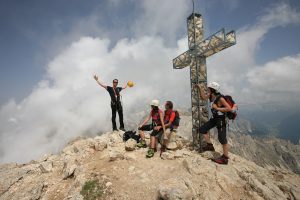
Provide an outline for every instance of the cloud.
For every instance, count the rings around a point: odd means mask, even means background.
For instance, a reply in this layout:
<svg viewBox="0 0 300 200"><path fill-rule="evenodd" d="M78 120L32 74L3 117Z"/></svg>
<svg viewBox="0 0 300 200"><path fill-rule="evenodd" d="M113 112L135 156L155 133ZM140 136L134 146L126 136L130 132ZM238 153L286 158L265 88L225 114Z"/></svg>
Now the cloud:
<svg viewBox="0 0 300 200"><path fill-rule="evenodd" d="M294 56L289 56L281 58L277 60L268 62L262 66L257 66L255 67L247 73L247 79L249 82L249 89L243 92L247 93L250 91L257 91L255 92L250 92L256 94L256 101L261 103L266 102L271 102L279 104L281 103L288 104L292 104L296 105L295 103L299 104L298 100L300 97L300 84L299 80L300 74L300 54Z"/></svg>
<svg viewBox="0 0 300 200"><path fill-rule="evenodd" d="M173 41L177 38L177 34L179 30L186 30L182 28L185 27L186 22L186 18L191 10L190 11L191 2L187 1L179 0L166 0L162 1L158 0L153 0L151 1L142 1L141 6L142 12L140 17L134 22L133 31L132 31L137 37L145 35L149 35L150 36L155 35L159 35L163 37L166 42Z"/></svg>
<svg viewBox="0 0 300 200"><path fill-rule="evenodd" d="M113 78L119 78L121 85L125 84L127 80L134 80L136 87L122 91L125 110L125 116L130 114L130 110L134 110L135 106L147 106L151 99L157 98L163 101L170 99L182 103L188 101L181 96L187 91L189 86L188 71L177 71L172 69L171 60L180 49L171 49L164 46L162 38L158 37L143 37L138 40L122 39L110 50L109 45L109 40L89 37L84 37L72 44L58 55L49 63L45 77L25 99L18 104L12 100L1 108L0 115L1 151L1 162L18 161L27 161L49 152L56 152L63 147L66 142L75 137L86 134L96 134L100 132L111 130L110 113L110 101L108 93L97 85L91 76L95 73L99 74L101 81L110 85ZM183 84L174 84L178 82Z"/></svg>
<svg viewBox="0 0 300 200"><path fill-rule="evenodd" d="M286 4L280 3L281 4L276 4L266 10L265 11L263 16L261 16L255 24L251 26L248 25L237 30L237 44L213 56L213 58L208 58L208 76L209 80L216 80L221 83L224 93L231 93L241 104L254 103L248 101L253 101L253 95L255 96L256 91L252 91L245 95L242 91L249 91L254 82L248 79L250 78L249 73L258 66L256 63L256 55L264 38L273 27L284 26L291 24L300 24L300 13ZM283 105L286 104L282 102Z"/></svg>

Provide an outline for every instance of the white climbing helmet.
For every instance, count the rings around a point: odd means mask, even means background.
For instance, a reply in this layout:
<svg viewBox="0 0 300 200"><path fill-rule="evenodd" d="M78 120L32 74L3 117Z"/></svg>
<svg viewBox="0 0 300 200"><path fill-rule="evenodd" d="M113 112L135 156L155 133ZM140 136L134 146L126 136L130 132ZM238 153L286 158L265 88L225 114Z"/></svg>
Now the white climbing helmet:
<svg viewBox="0 0 300 200"><path fill-rule="evenodd" d="M153 100L152 100L150 104L152 106L157 106L158 108L159 104L159 100L155 100L157 99Z"/></svg>
<svg viewBox="0 0 300 200"><path fill-rule="evenodd" d="M215 92L219 92L220 88L220 85L216 82L211 82L208 84L208 88L212 88L213 89L217 91Z"/></svg>

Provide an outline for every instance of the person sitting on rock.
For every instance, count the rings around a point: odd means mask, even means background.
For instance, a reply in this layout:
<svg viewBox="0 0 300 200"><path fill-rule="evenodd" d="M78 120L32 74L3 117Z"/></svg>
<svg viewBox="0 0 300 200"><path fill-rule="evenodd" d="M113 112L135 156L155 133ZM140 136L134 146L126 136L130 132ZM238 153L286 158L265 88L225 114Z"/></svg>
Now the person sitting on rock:
<svg viewBox="0 0 300 200"><path fill-rule="evenodd" d="M140 143L137 144L137 147L142 148L146 148L147 146L145 139L145 136L144 131L152 131L150 135L150 147L146 155L147 159L153 157L156 150L157 144L157 136L160 134L165 133L165 127L163 119L163 111L159 109L159 101L157 100L152 100L150 104L151 106L151 111L150 113L144 121L138 128L141 139ZM151 119L152 119L152 123L147 125L145 124Z"/></svg>
<svg viewBox="0 0 300 200"><path fill-rule="evenodd" d="M202 125L199 129L200 134L203 134L205 142L207 143L207 145L203 147L203 151L215 151L215 149L210 139L210 136L208 135L208 131L214 127L217 127L218 133L218 139L221 144L222 144L223 150L223 154L220 158L214 159L212 160L219 164L228 164L228 158L229 160L228 153L229 147L226 136L226 126L225 113L231 111L231 108L224 98L219 92L220 86L219 84L215 82L211 82L208 86L208 94L205 94L204 90L202 89L200 85L197 85L200 90L200 97L204 100L210 100L211 105L212 117L206 123Z"/></svg>
<svg viewBox="0 0 300 200"><path fill-rule="evenodd" d="M176 132L176 128L178 128L173 125L176 115L174 110L173 112L173 105L172 101L166 101L165 105L164 120L166 132L162 136L162 145L161 152L167 151L166 150L166 146L167 146L170 135L172 132Z"/></svg>

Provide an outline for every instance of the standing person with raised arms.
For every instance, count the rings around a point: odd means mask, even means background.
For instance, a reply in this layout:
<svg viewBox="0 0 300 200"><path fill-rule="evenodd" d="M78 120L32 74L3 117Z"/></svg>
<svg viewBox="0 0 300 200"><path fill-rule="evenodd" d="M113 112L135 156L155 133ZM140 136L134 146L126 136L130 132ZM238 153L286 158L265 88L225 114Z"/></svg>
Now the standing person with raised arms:
<svg viewBox="0 0 300 200"><path fill-rule="evenodd" d="M133 85L132 81L130 81L123 87L117 87L118 85L118 79L113 79L113 86L108 86L100 82L98 77L95 73L94 78L98 84L102 87L107 90L111 98L111 104L112 116L111 121L112 119L112 125L113 131L118 131L116 124L116 112L118 112L120 125L120 130L121 130L125 131L123 119L123 109L122 105L120 92L128 87L127 86L127 85L131 87L133 86Z"/></svg>

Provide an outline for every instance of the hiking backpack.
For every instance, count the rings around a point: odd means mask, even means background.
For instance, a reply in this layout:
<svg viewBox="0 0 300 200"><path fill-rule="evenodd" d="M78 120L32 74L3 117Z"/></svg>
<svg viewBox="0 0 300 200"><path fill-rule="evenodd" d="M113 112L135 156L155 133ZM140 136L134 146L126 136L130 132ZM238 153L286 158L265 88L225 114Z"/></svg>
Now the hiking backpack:
<svg viewBox="0 0 300 200"><path fill-rule="evenodd" d="M135 134L137 133L134 131L126 131L123 135L123 141L125 142L130 139L133 139L137 141L138 143L140 139L140 136Z"/></svg>
<svg viewBox="0 0 300 200"><path fill-rule="evenodd" d="M171 129L175 128L173 127L177 128L179 126L180 120L180 116L178 111L176 110L171 110L173 111L169 114L168 115L166 110L165 113L165 117L166 115L168 116L167 121L166 123L165 119L166 120L165 118L164 120L166 124L170 119L170 118L173 112L175 113L175 117L171 125Z"/></svg>
<svg viewBox="0 0 300 200"><path fill-rule="evenodd" d="M178 111L177 110L173 111L175 112L175 116L174 120L172 124L173 127L178 127L180 122L180 116Z"/></svg>
<svg viewBox="0 0 300 200"><path fill-rule="evenodd" d="M222 97L224 98L231 108L233 108L233 107L235 103L235 102L231 96L229 95L220 95L220 96L216 98L215 103ZM236 116L237 118L237 114L236 110L231 112L226 112L226 114L227 118L231 120L235 120Z"/></svg>
<svg viewBox="0 0 300 200"><path fill-rule="evenodd" d="M235 103L235 102L231 96L230 95L226 95L224 96L223 96L226 101L230 106L232 109L233 107ZM226 115L228 118L228 119L233 120L237 117L237 112L235 111L231 112L227 112Z"/></svg>

